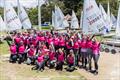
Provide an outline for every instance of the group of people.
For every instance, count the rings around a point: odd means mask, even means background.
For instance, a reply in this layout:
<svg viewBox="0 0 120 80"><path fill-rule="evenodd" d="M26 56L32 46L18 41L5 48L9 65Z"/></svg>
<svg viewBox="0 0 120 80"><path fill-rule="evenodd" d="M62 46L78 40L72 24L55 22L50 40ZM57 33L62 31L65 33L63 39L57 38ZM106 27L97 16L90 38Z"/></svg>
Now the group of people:
<svg viewBox="0 0 120 80"><path fill-rule="evenodd" d="M76 66L87 70L88 71L92 71L92 62L94 61L94 69L95 67L94 73L97 74L98 74L98 61L100 53L99 54L100 42L97 41L94 35L90 36L91 35L84 35L80 33L74 32L69 32L65 33L65 32L52 31L52 32L47 31L43 31L31 30L33 31L19 32L15 32L11 34L11 38L12 42L10 44L9 40L6 39L6 40L10 47L10 53L11 53L10 57L10 61L11 63L15 63L18 62L19 64L24 63L28 64L29 65L35 65L34 69L38 70L43 71L45 66L49 67L50 69L52 68L56 68L54 69L63 71L63 65L67 65L68 67L65 69L68 71L74 71ZM92 60L93 58L93 61Z"/></svg>

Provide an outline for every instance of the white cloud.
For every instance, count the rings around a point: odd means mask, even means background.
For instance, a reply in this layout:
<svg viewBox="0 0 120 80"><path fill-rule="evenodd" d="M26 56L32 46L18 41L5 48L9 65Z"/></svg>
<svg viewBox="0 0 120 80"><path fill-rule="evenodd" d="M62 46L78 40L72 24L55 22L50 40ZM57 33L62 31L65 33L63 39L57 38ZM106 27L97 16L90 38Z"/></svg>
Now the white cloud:
<svg viewBox="0 0 120 80"><path fill-rule="evenodd" d="M38 3L37 1L39 0L18 0L20 1L20 5L21 4L25 7L27 8L36 7ZM14 7L17 6L17 0L6 0L6 3L11 3ZM0 0L0 7L3 7L4 5L4 0Z"/></svg>

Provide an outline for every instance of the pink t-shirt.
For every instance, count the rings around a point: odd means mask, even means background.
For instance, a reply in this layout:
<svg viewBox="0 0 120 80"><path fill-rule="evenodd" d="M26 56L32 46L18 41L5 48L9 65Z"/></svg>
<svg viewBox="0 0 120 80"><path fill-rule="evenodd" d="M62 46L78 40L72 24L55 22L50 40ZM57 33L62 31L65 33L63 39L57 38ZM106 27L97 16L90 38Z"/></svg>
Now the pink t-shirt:
<svg viewBox="0 0 120 80"><path fill-rule="evenodd" d="M92 45L92 49L94 54L99 54L99 44L101 43L98 42Z"/></svg>
<svg viewBox="0 0 120 80"><path fill-rule="evenodd" d="M92 41L91 40L86 42L88 43L86 44L87 48L91 48L92 46Z"/></svg>
<svg viewBox="0 0 120 80"><path fill-rule="evenodd" d="M54 45L56 45L56 47L59 43L59 39L58 38L54 38L53 41Z"/></svg>
<svg viewBox="0 0 120 80"><path fill-rule="evenodd" d="M45 37L44 36L40 36L42 37L39 37L39 41L45 41Z"/></svg>
<svg viewBox="0 0 120 80"><path fill-rule="evenodd" d="M55 53L53 52L49 52L49 56L50 60L55 60Z"/></svg>
<svg viewBox="0 0 120 80"><path fill-rule="evenodd" d="M58 56L58 61L64 62L64 53L63 53L59 55Z"/></svg>
<svg viewBox="0 0 120 80"><path fill-rule="evenodd" d="M72 48L69 44L69 42L66 42L66 45L67 49L71 49Z"/></svg>
<svg viewBox="0 0 120 80"><path fill-rule="evenodd" d="M65 46L65 40L63 38L59 40L59 46Z"/></svg>
<svg viewBox="0 0 120 80"><path fill-rule="evenodd" d="M32 43L36 48L37 44L37 39L33 39L35 40L32 40Z"/></svg>
<svg viewBox="0 0 120 80"><path fill-rule="evenodd" d="M11 55L12 54L17 54L16 51L16 45L14 45L10 46Z"/></svg>
<svg viewBox="0 0 120 80"><path fill-rule="evenodd" d="M86 48L86 40L85 40L81 42L81 48Z"/></svg>
<svg viewBox="0 0 120 80"><path fill-rule="evenodd" d="M53 42L53 38L49 38L48 40L48 44L52 44Z"/></svg>
<svg viewBox="0 0 120 80"><path fill-rule="evenodd" d="M77 40L74 44L73 48L75 49L79 49L79 44Z"/></svg>
<svg viewBox="0 0 120 80"><path fill-rule="evenodd" d="M23 45L19 47L19 53L24 53L25 49L24 45Z"/></svg>
<svg viewBox="0 0 120 80"><path fill-rule="evenodd" d="M44 60L44 55L42 55L38 57L37 60L39 62L43 62Z"/></svg>
<svg viewBox="0 0 120 80"><path fill-rule="evenodd" d="M20 43L21 39L20 37L16 37L15 40L16 43Z"/></svg>
<svg viewBox="0 0 120 80"><path fill-rule="evenodd" d="M68 59L68 63L69 63L73 64L74 62L74 57L73 56L69 56Z"/></svg>
<svg viewBox="0 0 120 80"><path fill-rule="evenodd" d="M35 50L30 48L30 50L28 52L28 56L34 56L34 54Z"/></svg>

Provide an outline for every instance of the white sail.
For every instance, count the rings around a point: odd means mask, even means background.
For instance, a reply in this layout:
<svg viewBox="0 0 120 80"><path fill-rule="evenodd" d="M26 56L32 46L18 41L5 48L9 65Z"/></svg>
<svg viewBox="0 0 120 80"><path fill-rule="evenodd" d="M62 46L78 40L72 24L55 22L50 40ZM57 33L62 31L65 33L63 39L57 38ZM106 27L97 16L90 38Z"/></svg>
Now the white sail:
<svg viewBox="0 0 120 80"><path fill-rule="evenodd" d="M69 26L69 25L67 21L66 19L65 21L64 15L59 7L55 6L55 29L66 29L64 28Z"/></svg>
<svg viewBox="0 0 120 80"><path fill-rule="evenodd" d="M119 36L120 38L120 4L119 6L118 12L117 21L116 32L116 36Z"/></svg>
<svg viewBox="0 0 120 80"><path fill-rule="evenodd" d="M78 29L79 27L78 20L76 16L74 11L72 11L71 24L71 28L74 29Z"/></svg>
<svg viewBox="0 0 120 80"><path fill-rule="evenodd" d="M8 3L5 8L5 12L6 14L5 15L7 27L8 27L9 31L21 29L22 27L22 25L19 19L19 18L16 13L11 4Z"/></svg>
<svg viewBox="0 0 120 80"><path fill-rule="evenodd" d="M30 29L32 26L29 18L25 10L21 4L19 3L18 7L19 6L18 10L19 9L18 11L19 17L23 27L23 29Z"/></svg>
<svg viewBox="0 0 120 80"><path fill-rule="evenodd" d="M80 27L82 30L83 24L83 11L81 11L80 23Z"/></svg>
<svg viewBox="0 0 120 80"><path fill-rule="evenodd" d="M117 20L113 14L111 12L111 20L113 25L111 26L114 28L115 28L117 24Z"/></svg>
<svg viewBox="0 0 120 80"><path fill-rule="evenodd" d="M68 21L63 17L65 17L61 9L58 7L58 11L60 15L61 19L61 21L62 25L59 27L63 27L64 28L69 26L69 25Z"/></svg>
<svg viewBox="0 0 120 80"><path fill-rule="evenodd" d="M55 14L53 10L52 13L52 26L55 27Z"/></svg>
<svg viewBox="0 0 120 80"><path fill-rule="evenodd" d="M99 7L101 11L103 19L104 19L105 22L107 18L107 14L104 9L102 5L100 4L99 3Z"/></svg>
<svg viewBox="0 0 120 80"><path fill-rule="evenodd" d="M0 14L0 31L6 31L7 29L7 28Z"/></svg>
<svg viewBox="0 0 120 80"><path fill-rule="evenodd" d="M84 0L84 3L83 14L84 12L83 16L84 14L83 19L83 26L82 30L84 34L93 34L100 33L104 34L106 30L105 23L104 23L100 9L99 9L97 4L95 0Z"/></svg>
<svg viewBox="0 0 120 80"><path fill-rule="evenodd" d="M108 30L110 31L112 27L111 17L109 16L111 16L110 13L110 6L108 1L107 15L107 20L106 18L107 22Z"/></svg>
<svg viewBox="0 0 120 80"><path fill-rule="evenodd" d="M64 29L61 27L59 27L60 25L61 22L62 24L60 15L58 9L58 8L59 7L55 6L55 24L54 28L57 29Z"/></svg>
<svg viewBox="0 0 120 80"><path fill-rule="evenodd" d="M105 11L105 10L101 4L99 4L100 12L101 10L102 17L105 23L105 25L107 29L108 33L110 31L109 24L109 22L107 18L108 16L106 12Z"/></svg>

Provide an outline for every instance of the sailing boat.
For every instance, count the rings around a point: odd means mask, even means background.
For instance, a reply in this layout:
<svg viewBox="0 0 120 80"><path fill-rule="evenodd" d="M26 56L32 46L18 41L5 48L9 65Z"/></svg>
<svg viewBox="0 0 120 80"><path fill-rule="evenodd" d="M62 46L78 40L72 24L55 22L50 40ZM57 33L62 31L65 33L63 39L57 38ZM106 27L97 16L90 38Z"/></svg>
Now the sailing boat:
<svg viewBox="0 0 120 80"><path fill-rule="evenodd" d="M113 36L114 39L109 40L104 42L104 43L110 45L108 44L120 47L120 4L119 7L118 12L117 23L115 36Z"/></svg>
<svg viewBox="0 0 120 80"><path fill-rule="evenodd" d="M0 31L3 32L1 31L6 31L7 29L7 28L0 14Z"/></svg>
<svg viewBox="0 0 120 80"><path fill-rule="evenodd" d="M104 21L102 17L101 18L102 15L100 10L95 0L84 0L83 13L83 26L82 30L83 34L105 34L106 33L106 29Z"/></svg>
<svg viewBox="0 0 120 80"><path fill-rule="evenodd" d="M18 30L22 28L22 25L19 19L19 18L16 13L14 9L10 3L7 3L7 5L5 5L5 17L7 28L10 30L8 31Z"/></svg>
<svg viewBox="0 0 120 80"><path fill-rule="evenodd" d="M32 26L29 18L25 10L21 4L20 4L19 0L18 1L18 15L22 24L24 30L25 29L30 29Z"/></svg>
<svg viewBox="0 0 120 80"><path fill-rule="evenodd" d="M78 20L76 16L74 11L72 9L72 13L71 22L71 29L78 29L79 27Z"/></svg>
<svg viewBox="0 0 120 80"><path fill-rule="evenodd" d="M67 20L65 20L64 15L61 10L58 6L55 6L55 27L53 28L60 30L60 29L64 29L70 25L68 23Z"/></svg>

